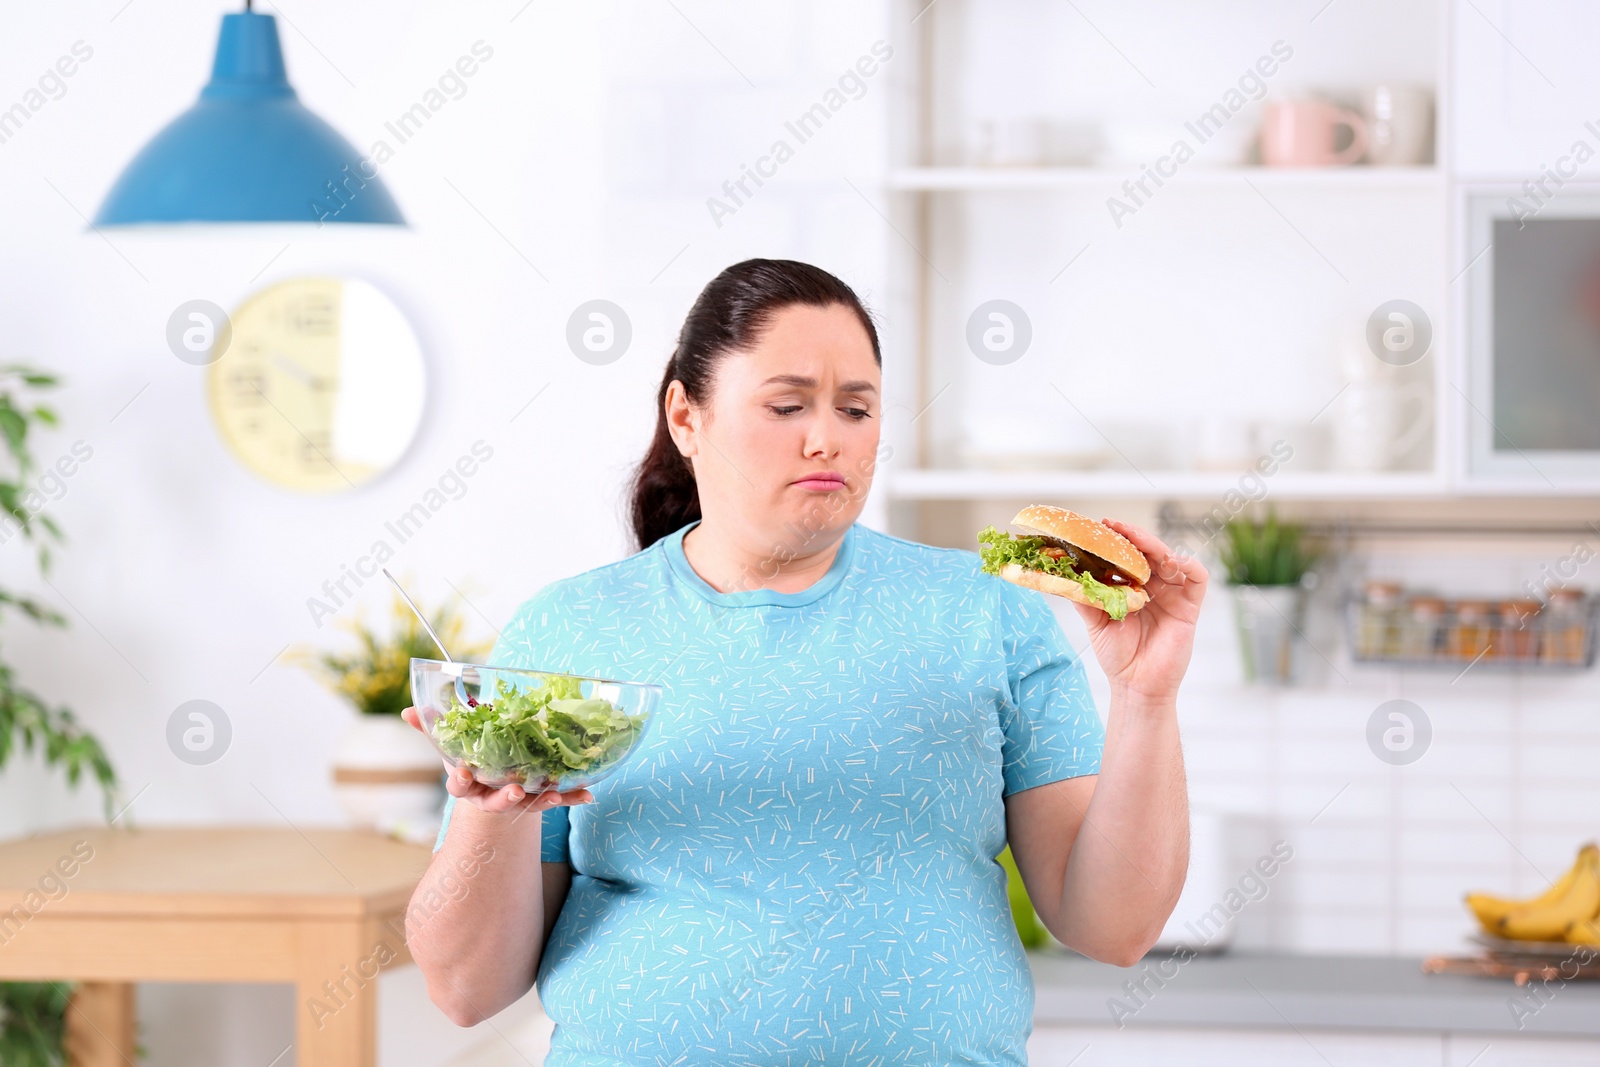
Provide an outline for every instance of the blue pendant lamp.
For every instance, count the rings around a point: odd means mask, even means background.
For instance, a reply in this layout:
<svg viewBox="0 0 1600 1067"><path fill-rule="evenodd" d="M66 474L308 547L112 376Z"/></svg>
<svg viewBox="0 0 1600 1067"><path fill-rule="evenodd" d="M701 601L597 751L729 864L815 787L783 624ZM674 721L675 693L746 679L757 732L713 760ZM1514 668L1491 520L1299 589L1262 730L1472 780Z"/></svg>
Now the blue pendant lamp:
<svg viewBox="0 0 1600 1067"><path fill-rule="evenodd" d="M405 224L403 217L370 161L365 161L351 144L301 104L288 82L275 18L250 11L248 1L245 13L224 15L211 77L194 105L161 130L125 168L98 211L95 227L190 222L281 222Z"/></svg>

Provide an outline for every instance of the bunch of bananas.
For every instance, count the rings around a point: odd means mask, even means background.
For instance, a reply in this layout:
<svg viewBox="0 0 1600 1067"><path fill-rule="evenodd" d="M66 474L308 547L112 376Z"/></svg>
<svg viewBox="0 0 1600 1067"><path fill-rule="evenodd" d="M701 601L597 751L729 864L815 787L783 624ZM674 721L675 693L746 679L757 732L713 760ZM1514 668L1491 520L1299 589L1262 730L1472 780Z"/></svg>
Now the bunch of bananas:
<svg viewBox="0 0 1600 1067"><path fill-rule="evenodd" d="M1465 900L1486 932L1497 938L1534 941L1565 941L1570 943L1600 945L1600 847L1590 842L1582 847L1573 866L1541 895L1527 900L1513 900L1482 893L1468 893Z"/></svg>

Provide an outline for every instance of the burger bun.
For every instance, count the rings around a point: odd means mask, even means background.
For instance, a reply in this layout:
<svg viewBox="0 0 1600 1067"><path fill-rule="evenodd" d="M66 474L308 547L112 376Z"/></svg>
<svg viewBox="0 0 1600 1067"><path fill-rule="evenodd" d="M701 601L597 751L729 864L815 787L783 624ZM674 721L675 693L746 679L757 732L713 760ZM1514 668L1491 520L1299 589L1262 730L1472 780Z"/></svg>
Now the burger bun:
<svg viewBox="0 0 1600 1067"><path fill-rule="evenodd" d="M1017 513L1011 524L1014 529L1026 535L1047 537L1064 542L1106 561L1143 585L1150 580L1151 572L1148 560L1132 542L1109 526L1066 509L1048 505L1030 505Z"/></svg>
<svg viewBox="0 0 1600 1067"><path fill-rule="evenodd" d="M1080 583L1072 579L1025 568L1018 564L1010 563L1000 567L999 577L1020 586L1059 596L1086 606L1104 610L1102 606L1092 601L1084 592ZM1127 611L1131 613L1140 609L1150 600L1144 589L1126 588Z"/></svg>

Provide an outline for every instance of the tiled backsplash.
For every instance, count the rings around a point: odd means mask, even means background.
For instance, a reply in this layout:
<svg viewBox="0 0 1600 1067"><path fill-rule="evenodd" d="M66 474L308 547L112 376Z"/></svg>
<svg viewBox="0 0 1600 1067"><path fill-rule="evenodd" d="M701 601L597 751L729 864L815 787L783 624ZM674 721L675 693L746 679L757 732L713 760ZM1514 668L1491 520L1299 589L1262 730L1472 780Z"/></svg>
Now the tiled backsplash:
<svg viewBox="0 0 1600 1067"><path fill-rule="evenodd" d="M1242 682L1230 592L1219 576L1204 608L1194 659L1181 699L1180 715L1193 809L1230 813L1241 823L1236 865L1240 871L1272 839L1288 840L1296 854L1262 899L1240 912L1236 944L1320 952L1412 954L1461 950L1474 925L1460 898L1469 888L1531 895L1566 869L1581 842L1600 835L1600 670L1558 675L1516 671L1397 668L1354 665L1334 614L1334 588L1317 595L1308 627L1307 681L1278 689ZM1448 594L1514 597L1551 557L1546 553L1472 555L1460 546L1418 545L1408 551L1365 560L1365 573ZM1367 721L1379 704L1402 697L1422 707L1432 726L1432 741L1420 760L1393 767L1377 758L1366 741ZM1063 610L1062 621L1077 647L1084 648L1084 632L1076 617ZM1590 563L1576 581L1600 587L1600 567ZM1103 680L1091 665L1102 712L1107 696Z"/></svg>

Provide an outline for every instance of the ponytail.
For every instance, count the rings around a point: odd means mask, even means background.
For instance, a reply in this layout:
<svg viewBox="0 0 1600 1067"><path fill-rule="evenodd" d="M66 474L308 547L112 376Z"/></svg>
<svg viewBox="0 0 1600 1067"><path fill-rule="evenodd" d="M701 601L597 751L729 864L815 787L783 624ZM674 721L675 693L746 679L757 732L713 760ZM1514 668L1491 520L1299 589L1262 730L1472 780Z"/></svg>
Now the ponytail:
<svg viewBox="0 0 1600 1067"><path fill-rule="evenodd" d="M656 404L657 422L649 447L634 476L631 491L631 524L637 545L640 550L701 517L697 485L687 458L681 454L671 436L665 412L666 398L671 381L681 379L676 370L677 358L670 358L658 392Z"/></svg>

